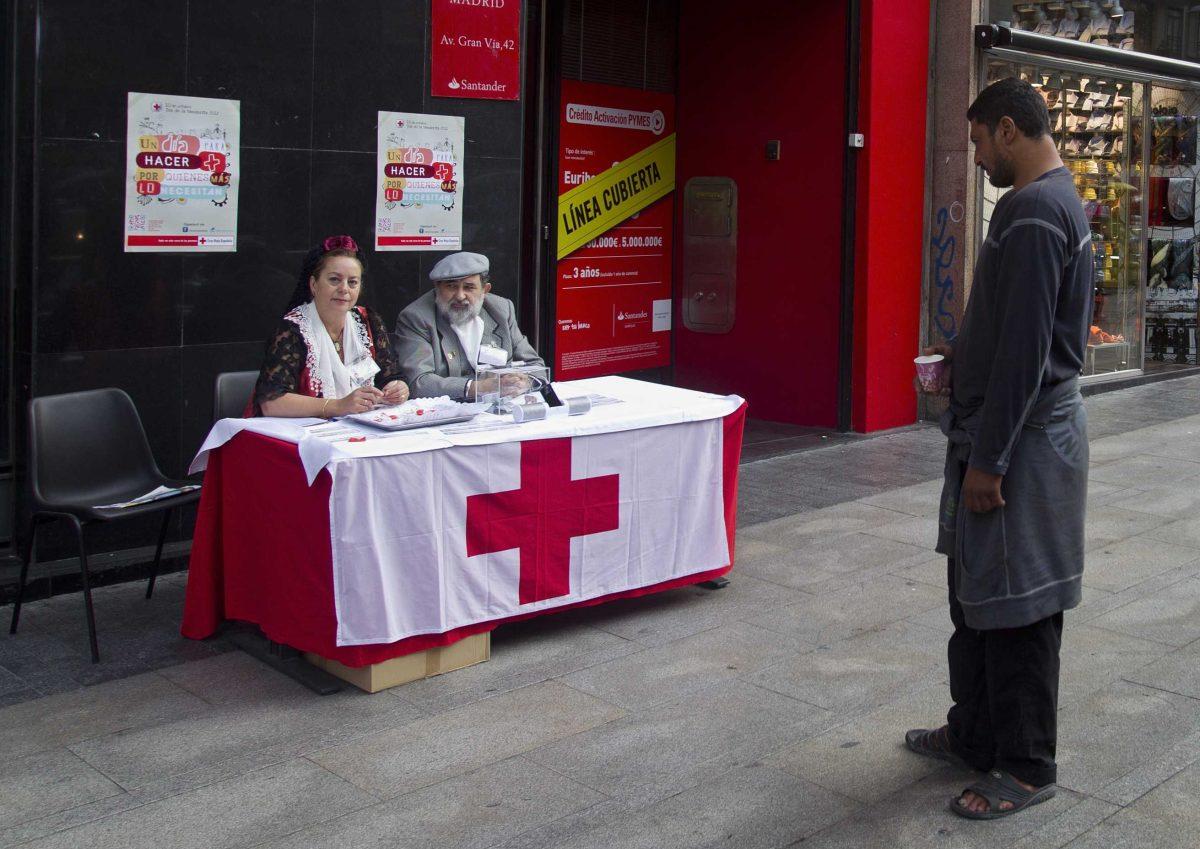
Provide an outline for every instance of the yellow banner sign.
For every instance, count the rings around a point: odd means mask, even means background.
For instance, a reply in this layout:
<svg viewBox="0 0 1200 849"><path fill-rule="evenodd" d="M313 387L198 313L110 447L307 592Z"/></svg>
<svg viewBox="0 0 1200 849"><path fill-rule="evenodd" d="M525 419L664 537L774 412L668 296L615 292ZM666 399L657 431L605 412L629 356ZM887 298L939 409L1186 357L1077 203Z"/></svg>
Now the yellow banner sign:
<svg viewBox="0 0 1200 849"><path fill-rule="evenodd" d="M671 134L584 183L559 196L557 258L561 259L675 189L675 135Z"/></svg>

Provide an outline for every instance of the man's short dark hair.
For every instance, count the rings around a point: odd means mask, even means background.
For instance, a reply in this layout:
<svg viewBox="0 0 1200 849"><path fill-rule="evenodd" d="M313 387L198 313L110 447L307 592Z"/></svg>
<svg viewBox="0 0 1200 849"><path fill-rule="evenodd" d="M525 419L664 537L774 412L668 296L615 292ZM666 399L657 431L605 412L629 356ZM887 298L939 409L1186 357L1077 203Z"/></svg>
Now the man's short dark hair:
<svg viewBox="0 0 1200 849"><path fill-rule="evenodd" d="M1050 118L1044 99L1029 83L1014 77L1010 77L994 82L982 91L968 109L967 119L988 127L989 133L994 134L1002 118L1009 116L1023 135L1032 139L1039 138L1051 132Z"/></svg>

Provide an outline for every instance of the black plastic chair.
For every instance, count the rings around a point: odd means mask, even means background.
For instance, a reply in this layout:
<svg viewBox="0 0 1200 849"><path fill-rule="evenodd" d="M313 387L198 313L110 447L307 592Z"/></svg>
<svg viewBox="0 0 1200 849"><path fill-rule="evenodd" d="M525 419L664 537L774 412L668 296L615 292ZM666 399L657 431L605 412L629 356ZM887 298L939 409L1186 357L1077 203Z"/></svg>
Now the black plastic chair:
<svg viewBox="0 0 1200 849"><path fill-rule="evenodd" d="M214 392L213 415L214 421L226 418L241 417L252 395L259 373L258 371L221 372L216 379Z"/></svg>
<svg viewBox="0 0 1200 849"><path fill-rule="evenodd" d="M165 511L145 598L149 599L152 594L173 509L198 500L198 490L126 508L102 508L97 505L127 502L160 486L177 487L188 483L168 479L159 471L132 399L121 389L109 388L31 399L28 406L29 446L28 463L32 500L32 513L27 532L10 633L16 634L26 578L35 556L35 538L38 525L57 520L69 521L77 539L92 659L98 663L99 658L84 532L88 524L142 516L157 511Z"/></svg>

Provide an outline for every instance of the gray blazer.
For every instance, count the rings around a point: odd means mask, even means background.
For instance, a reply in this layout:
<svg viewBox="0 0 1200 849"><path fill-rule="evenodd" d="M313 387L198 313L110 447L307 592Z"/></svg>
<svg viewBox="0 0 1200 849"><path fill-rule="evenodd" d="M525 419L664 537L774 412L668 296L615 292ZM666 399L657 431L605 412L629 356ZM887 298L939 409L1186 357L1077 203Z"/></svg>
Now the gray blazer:
<svg viewBox="0 0 1200 849"><path fill-rule="evenodd" d="M413 397L435 397L443 395L456 399L464 398L467 382L475 376L475 363L470 362L456 333L436 309L435 291L431 290L408 305L399 315L393 337L395 352L405 380L409 386ZM538 365L545 365L517 326L514 303L507 299L490 293L485 296L480 316L485 324L481 344L489 344L507 351L511 359Z"/></svg>

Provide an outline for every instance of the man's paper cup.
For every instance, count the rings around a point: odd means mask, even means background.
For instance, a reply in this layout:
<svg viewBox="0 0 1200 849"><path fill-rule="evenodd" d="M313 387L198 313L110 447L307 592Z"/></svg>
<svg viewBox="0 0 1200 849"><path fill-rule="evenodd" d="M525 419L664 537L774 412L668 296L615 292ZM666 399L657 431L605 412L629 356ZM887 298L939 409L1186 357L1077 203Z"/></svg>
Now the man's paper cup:
<svg viewBox="0 0 1200 849"><path fill-rule="evenodd" d="M940 393L945 387L946 364L944 356L939 354L919 356L914 359L918 382L923 392L935 394Z"/></svg>

